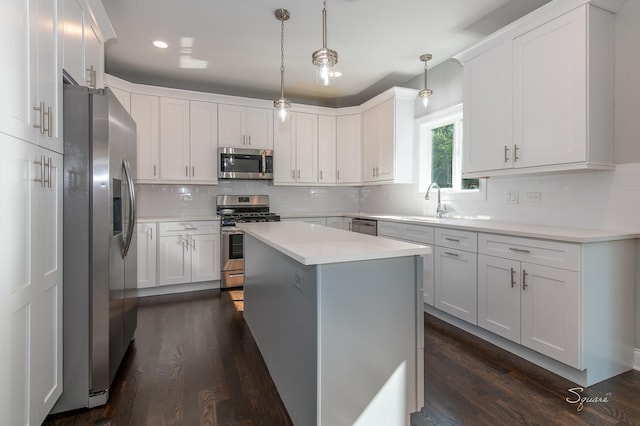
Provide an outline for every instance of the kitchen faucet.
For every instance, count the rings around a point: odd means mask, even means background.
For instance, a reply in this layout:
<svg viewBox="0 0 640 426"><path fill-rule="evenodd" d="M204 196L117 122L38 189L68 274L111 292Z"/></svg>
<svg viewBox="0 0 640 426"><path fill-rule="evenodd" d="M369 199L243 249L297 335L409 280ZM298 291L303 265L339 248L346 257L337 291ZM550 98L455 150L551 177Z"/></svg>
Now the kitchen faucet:
<svg viewBox="0 0 640 426"><path fill-rule="evenodd" d="M438 217L442 217L442 214L447 212L446 204L441 204L441 196L440 187L436 182L432 182L429 186L426 192L425 196L425 200L430 200L429 195L431 188L433 188L437 189L437 204L438 202L436 212L438 216Z"/></svg>

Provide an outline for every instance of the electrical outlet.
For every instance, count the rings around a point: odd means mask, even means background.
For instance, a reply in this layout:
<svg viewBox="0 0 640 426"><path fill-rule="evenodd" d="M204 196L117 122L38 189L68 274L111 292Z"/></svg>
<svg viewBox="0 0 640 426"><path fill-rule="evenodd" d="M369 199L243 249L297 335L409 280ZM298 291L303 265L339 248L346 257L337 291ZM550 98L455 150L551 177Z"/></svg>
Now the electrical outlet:
<svg viewBox="0 0 640 426"><path fill-rule="evenodd" d="M304 292L304 278L302 275L295 273L294 276L294 283L295 287L299 289L302 292Z"/></svg>
<svg viewBox="0 0 640 426"><path fill-rule="evenodd" d="M541 193L539 192L527 192L527 202L534 203L540 203L541 199Z"/></svg>
<svg viewBox="0 0 640 426"><path fill-rule="evenodd" d="M505 194L505 199L506 203L511 204L518 204L518 191L506 191Z"/></svg>
<svg viewBox="0 0 640 426"><path fill-rule="evenodd" d="M281 194L281 201L288 201L288 196L283 194L282 196Z"/></svg>
<svg viewBox="0 0 640 426"><path fill-rule="evenodd" d="M180 195L183 201L192 201L192 194L190 193L185 193Z"/></svg>

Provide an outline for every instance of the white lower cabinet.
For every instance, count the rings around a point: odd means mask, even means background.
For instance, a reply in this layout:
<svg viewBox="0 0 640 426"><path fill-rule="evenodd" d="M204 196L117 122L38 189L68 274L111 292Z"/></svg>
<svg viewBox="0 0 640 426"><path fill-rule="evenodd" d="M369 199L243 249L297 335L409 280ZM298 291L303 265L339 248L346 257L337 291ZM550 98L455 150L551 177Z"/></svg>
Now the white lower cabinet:
<svg viewBox="0 0 640 426"><path fill-rule="evenodd" d="M4 273L0 289L0 335L4 337L5 343L0 350L0 395L7 397L0 398L0 424L6 425L41 424L62 392L62 288L62 184L63 156L57 153L0 133L0 195L3 200L10 200L11 207L0 210L0 218L8 225L5 230L6 243L0 250L0 267Z"/></svg>
<svg viewBox="0 0 640 426"><path fill-rule="evenodd" d="M282 219L282 221L298 221L313 224L325 226L327 226L327 218L325 217L289 217L291 218Z"/></svg>
<svg viewBox="0 0 640 426"><path fill-rule="evenodd" d="M143 288L156 287L157 283L157 223L137 223L137 249L138 247L137 256L138 265L137 280L137 288Z"/></svg>
<svg viewBox="0 0 640 426"><path fill-rule="evenodd" d="M478 260L478 326L571 366L579 369L580 321L580 283L579 264L580 249L578 245L548 241L480 234L479 239L479 252L492 254L480 254Z"/></svg>
<svg viewBox="0 0 640 426"><path fill-rule="evenodd" d="M344 224L345 218L341 217L327 217L326 220L326 225L333 228L340 229L345 229L345 225Z"/></svg>
<svg viewBox="0 0 640 426"><path fill-rule="evenodd" d="M377 232L378 236L394 239L425 245L429 245L433 252L423 257L423 302L432 306L434 305L434 254L433 250L434 236L434 227L411 224L405 224L396 222L378 221L377 226Z"/></svg>
<svg viewBox="0 0 640 426"><path fill-rule="evenodd" d="M158 285L168 285L217 280L220 280L220 240L219 221L194 221L192 222L168 222L159 224L158 267Z"/></svg>
<svg viewBox="0 0 640 426"><path fill-rule="evenodd" d="M477 324L477 290L476 286L477 272L477 254L466 251L436 246L434 259L435 285L435 307L454 316L473 324Z"/></svg>

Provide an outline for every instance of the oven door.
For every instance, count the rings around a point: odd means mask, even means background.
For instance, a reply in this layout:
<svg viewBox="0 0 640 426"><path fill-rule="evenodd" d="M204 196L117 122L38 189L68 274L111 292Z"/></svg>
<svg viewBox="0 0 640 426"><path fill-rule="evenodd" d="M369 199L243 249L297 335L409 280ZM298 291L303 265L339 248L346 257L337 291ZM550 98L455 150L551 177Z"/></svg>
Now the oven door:
<svg viewBox="0 0 640 426"><path fill-rule="evenodd" d="M222 237L222 267L223 273L221 287L238 287L243 285L244 279L244 232L235 228L224 229L223 227L221 231Z"/></svg>

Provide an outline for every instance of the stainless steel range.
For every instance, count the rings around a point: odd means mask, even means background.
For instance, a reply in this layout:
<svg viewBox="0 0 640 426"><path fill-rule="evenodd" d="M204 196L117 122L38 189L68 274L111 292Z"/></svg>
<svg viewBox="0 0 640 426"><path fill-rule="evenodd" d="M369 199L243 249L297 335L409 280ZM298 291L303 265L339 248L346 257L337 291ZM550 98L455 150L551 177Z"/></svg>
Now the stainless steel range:
<svg viewBox="0 0 640 426"><path fill-rule="evenodd" d="M221 218L221 252L222 278L221 285L222 289L242 287L244 282L244 232L235 227L236 223L259 222L271 222L280 221L280 217L276 214L269 211L269 195L217 195L216 200L216 212Z"/></svg>

